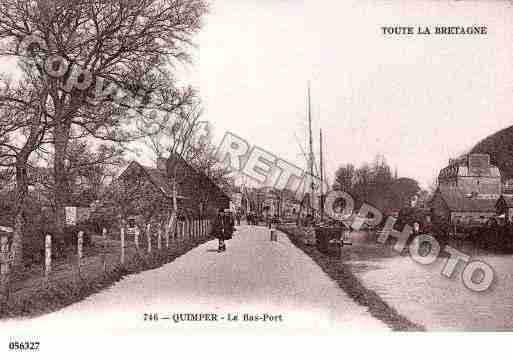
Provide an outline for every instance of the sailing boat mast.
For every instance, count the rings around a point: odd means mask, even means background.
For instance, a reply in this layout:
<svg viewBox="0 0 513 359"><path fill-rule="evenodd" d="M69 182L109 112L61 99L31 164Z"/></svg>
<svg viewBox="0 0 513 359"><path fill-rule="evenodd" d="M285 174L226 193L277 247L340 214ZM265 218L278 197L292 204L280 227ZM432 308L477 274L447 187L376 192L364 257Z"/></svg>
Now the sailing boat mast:
<svg viewBox="0 0 513 359"><path fill-rule="evenodd" d="M320 209L320 214L321 222L323 221L324 213L324 191L323 187L324 181L324 176L323 155L323 140L322 129L320 129L320 175L321 185L320 192L321 190L320 197L320 206L319 211Z"/></svg>
<svg viewBox="0 0 513 359"><path fill-rule="evenodd" d="M308 81L308 113L309 135L309 156L308 160L309 172L310 178L313 178L314 174L314 168L313 170L314 164L313 146L312 127L311 104L310 83ZM308 213L311 214L313 203L313 182L312 182L308 192L309 194L309 204Z"/></svg>

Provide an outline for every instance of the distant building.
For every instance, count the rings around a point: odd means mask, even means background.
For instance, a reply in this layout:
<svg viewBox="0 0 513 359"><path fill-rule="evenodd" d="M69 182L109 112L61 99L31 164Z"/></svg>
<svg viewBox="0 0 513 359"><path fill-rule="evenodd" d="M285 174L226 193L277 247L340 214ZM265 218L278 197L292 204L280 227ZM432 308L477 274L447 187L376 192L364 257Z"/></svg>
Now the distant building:
<svg viewBox="0 0 513 359"><path fill-rule="evenodd" d="M438 183L440 188L450 190L458 190L465 194L476 193L480 195L487 195L498 198L502 192L502 187L501 176L499 168L490 164L490 154L470 154L457 159L453 159L449 160L449 165L441 170L438 177Z"/></svg>
<svg viewBox="0 0 513 359"><path fill-rule="evenodd" d="M505 179L502 188L502 193L505 194L513 194L513 179Z"/></svg>
<svg viewBox="0 0 513 359"><path fill-rule="evenodd" d="M452 224L486 223L492 217L496 215L496 209L497 199L490 197L483 197L476 194L465 194L459 190L450 189L439 187L436 191L430 202L432 217L435 222L441 221Z"/></svg>
<svg viewBox="0 0 513 359"><path fill-rule="evenodd" d="M4 226L0 226L0 238L3 237L11 237L13 233L13 228L11 227Z"/></svg>
<svg viewBox="0 0 513 359"><path fill-rule="evenodd" d="M252 212L256 213L259 215L264 215L284 217L288 217L296 215L300 210L301 206L300 201L296 200L292 192L285 190L276 190L271 187L251 188L247 187L243 188L242 207L247 211L243 213Z"/></svg>
<svg viewBox="0 0 513 359"><path fill-rule="evenodd" d="M442 169L438 177L438 187L430 202L433 219L453 224L476 222L485 223L490 218L496 215L496 205L502 193L502 183L500 169L490 163L490 156L486 154L469 154L456 159L451 159L448 166Z"/></svg>

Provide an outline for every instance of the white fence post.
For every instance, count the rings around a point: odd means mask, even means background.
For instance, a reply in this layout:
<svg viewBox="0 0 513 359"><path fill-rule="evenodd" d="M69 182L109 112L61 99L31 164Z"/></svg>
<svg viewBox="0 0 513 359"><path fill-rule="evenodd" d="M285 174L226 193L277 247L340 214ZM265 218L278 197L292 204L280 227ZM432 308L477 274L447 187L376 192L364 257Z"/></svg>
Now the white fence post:
<svg viewBox="0 0 513 359"><path fill-rule="evenodd" d="M160 251L162 248L162 224L163 223L159 222L158 227L158 232L157 245L157 249Z"/></svg>
<svg viewBox="0 0 513 359"><path fill-rule="evenodd" d="M45 237L45 278L46 282L49 282L50 277L52 269L52 236L48 233Z"/></svg>
<svg viewBox="0 0 513 359"><path fill-rule="evenodd" d="M171 224L170 220L168 220L166 225L165 228L165 241L166 249L170 248L169 247L170 236Z"/></svg>
<svg viewBox="0 0 513 359"><path fill-rule="evenodd" d="M136 252L139 252L140 247L139 244L139 238L140 232L138 228L136 227L134 235L134 240L135 244Z"/></svg>
<svg viewBox="0 0 513 359"><path fill-rule="evenodd" d="M152 245L151 230L151 225L152 224L148 223L146 228L147 244L148 245L147 249L148 253L151 253L152 249Z"/></svg>
<svg viewBox="0 0 513 359"><path fill-rule="evenodd" d="M125 263L125 228L123 223L121 226L120 232L121 248L121 260L120 258L121 264L123 264Z"/></svg>
<svg viewBox="0 0 513 359"><path fill-rule="evenodd" d="M8 300L9 294L10 258L8 239L6 236L0 238L0 305L4 301Z"/></svg>
<svg viewBox="0 0 513 359"><path fill-rule="evenodd" d="M106 246L107 234L107 230L108 229L104 228L102 230L102 241L103 239L102 248L102 260L103 268L104 272L107 272L106 252Z"/></svg>
<svg viewBox="0 0 513 359"><path fill-rule="evenodd" d="M83 239L84 233L83 231L79 231L78 233L77 244L77 273L80 278L81 275L81 261L83 254Z"/></svg>

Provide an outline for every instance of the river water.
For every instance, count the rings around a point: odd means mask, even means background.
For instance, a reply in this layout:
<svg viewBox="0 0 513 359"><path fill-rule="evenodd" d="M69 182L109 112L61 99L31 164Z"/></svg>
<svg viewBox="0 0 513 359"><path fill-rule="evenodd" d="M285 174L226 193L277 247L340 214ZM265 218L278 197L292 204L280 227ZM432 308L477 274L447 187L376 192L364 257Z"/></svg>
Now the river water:
<svg viewBox="0 0 513 359"><path fill-rule="evenodd" d="M470 331L513 330L513 255L495 255L480 253L478 258L488 263L495 271L495 281L491 288L481 293L472 292L464 286L460 276L464 266L459 265L450 279L440 274L448 258L440 258L433 264L429 266L418 264L409 257L396 255L391 249L375 241L354 239L352 247L346 248L345 261L353 266L355 273L367 288L374 290L391 306L412 321L422 325L428 330L466 330Z"/></svg>

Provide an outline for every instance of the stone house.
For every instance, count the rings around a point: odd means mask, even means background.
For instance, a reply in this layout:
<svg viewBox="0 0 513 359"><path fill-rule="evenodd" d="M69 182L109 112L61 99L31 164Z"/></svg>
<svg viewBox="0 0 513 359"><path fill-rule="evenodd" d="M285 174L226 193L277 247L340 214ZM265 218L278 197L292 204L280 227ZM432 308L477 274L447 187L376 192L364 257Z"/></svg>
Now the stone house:
<svg viewBox="0 0 513 359"><path fill-rule="evenodd" d="M440 221L451 224L480 224L485 223L492 217L496 215L496 204L502 192L502 183L500 170L490 163L490 154L473 153L463 156L457 159L451 159L448 166L441 170L438 177L438 187L430 202L430 206L434 221Z"/></svg>
<svg viewBox="0 0 513 359"><path fill-rule="evenodd" d="M463 156L457 159L453 159L449 160L449 165L441 170L438 177L438 183L440 188L447 190L458 190L464 194L469 194L473 193L490 195L494 195L498 199L502 191L502 187L501 174L499 168L491 164L489 154L478 154L476 153Z"/></svg>
<svg viewBox="0 0 513 359"><path fill-rule="evenodd" d="M465 194L459 190L455 189L450 189L439 187L431 199L430 204L432 217L434 222L444 222L450 224L484 224L492 217L496 215L496 208L497 198L489 196L476 194Z"/></svg>

